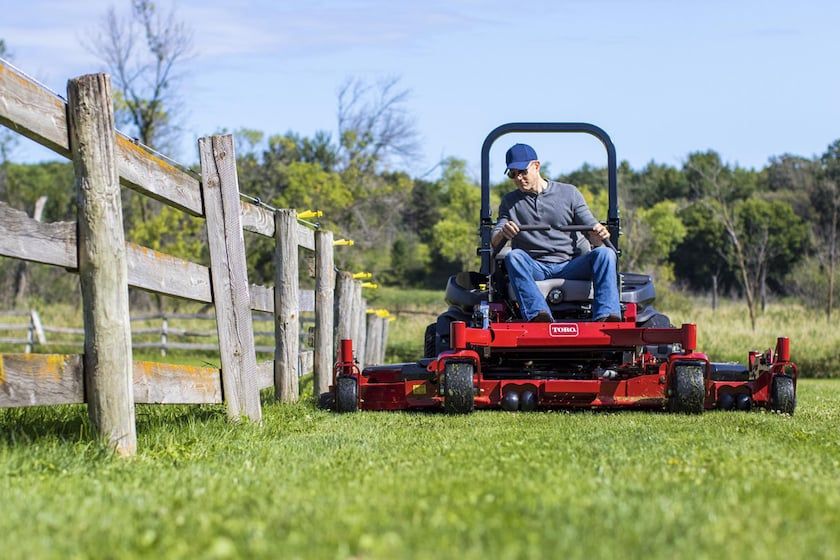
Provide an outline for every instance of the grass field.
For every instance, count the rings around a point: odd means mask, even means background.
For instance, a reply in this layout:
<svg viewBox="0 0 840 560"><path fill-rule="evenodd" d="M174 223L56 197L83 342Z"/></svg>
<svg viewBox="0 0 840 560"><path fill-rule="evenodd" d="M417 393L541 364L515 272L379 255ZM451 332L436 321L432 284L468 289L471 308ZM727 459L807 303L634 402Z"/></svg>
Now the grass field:
<svg viewBox="0 0 840 560"><path fill-rule="evenodd" d="M133 460L115 460L89 439L89 427L83 407L0 410L0 527L4 558L248 557L285 558L669 558L673 557L836 558L840 553L840 380L808 380L800 383L799 407L794 417L768 413L711 412L697 417L658 413L530 413L481 412L463 417L415 413L361 413L337 416L305 404L290 406L266 404L264 425L229 425L220 407L138 407L139 454Z"/></svg>
<svg viewBox="0 0 840 560"><path fill-rule="evenodd" d="M229 424L221 406L137 406L138 456L129 460L115 459L93 439L84 406L0 410L0 530L3 558L259 557L272 558L593 558L840 557L840 380L800 380L798 409L794 417L767 413L713 412L691 417L657 413L480 412L463 418L421 413L365 413L338 415L318 410L308 401L292 406L275 405L265 394L263 425ZM743 306L729 301L714 313L695 300L667 309L674 322L697 321L701 347L716 359L743 359L748 348L767 348L780 333L793 339L793 354L807 376L838 375L840 335L820 317L794 304L772 304L752 333ZM384 291L371 304L405 312L391 325L391 358L416 359L422 348L422 331L441 307L439 292ZM218 358L173 354L167 360L201 364Z"/></svg>

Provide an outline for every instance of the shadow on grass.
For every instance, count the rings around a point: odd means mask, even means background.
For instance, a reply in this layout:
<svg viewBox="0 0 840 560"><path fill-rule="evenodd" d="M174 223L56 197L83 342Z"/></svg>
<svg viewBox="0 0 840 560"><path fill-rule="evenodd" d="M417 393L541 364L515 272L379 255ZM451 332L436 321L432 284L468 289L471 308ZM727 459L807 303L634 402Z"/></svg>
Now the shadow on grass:
<svg viewBox="0 0 840 560"><path fill-rule="evenodd" d="M90 440L93 433L92 426L89 420L86 407L82 405L68 405L62 406L47 407L43 406L0 410L0 442L10 446L22 444L36 443L48 439L57 439L71 443Z"/></svg>
<svg viewBox="0 0 840 560"><path fill-rule="evenodd" d="M92 442L97 439L85 405L64 405L49 407L31 407L0 410L0 443L9 447L36 444L50 440L57 440L71 444ZM222 405L137 405L135 411L137 433L149 432L164 427L174 431L188 425L207 425L221 421L226 421L226 413Z"/></svg>

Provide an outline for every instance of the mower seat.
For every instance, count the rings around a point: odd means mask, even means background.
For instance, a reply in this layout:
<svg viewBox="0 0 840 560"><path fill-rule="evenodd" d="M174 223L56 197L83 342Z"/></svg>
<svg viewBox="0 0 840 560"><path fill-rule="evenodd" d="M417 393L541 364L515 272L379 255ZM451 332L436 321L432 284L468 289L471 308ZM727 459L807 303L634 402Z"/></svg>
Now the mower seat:
<svg viewBox="0 0 840 560"><path fill-rule="evenodd" d="M592 281L584 280L550 279L549 280L537 281L536 284L544 298L548 298L549 293L553 290L559 298L548 303L553 304L575 302L591 302L594 296ZM509 283L508 286L508 294L512 302L517 300L512 287Z"/></svg>

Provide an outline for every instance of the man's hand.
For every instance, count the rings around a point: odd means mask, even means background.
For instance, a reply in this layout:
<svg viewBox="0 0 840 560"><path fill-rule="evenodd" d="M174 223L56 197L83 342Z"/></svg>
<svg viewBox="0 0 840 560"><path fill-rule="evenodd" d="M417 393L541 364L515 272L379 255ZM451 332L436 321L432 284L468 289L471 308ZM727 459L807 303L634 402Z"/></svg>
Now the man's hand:
<svg viewBox="0 0 840 560"><path fill-rule="evenodd" d="M589 240L590 244L593 248L596 247L601 246L603 241L610 238L610 234L608 230L604 225L600 223L596 223L593 227L592 231L588 235Z"/></svg>
<svg viewBox="0 0 840 560"><path fill-rule="evenodd" d="M512 240L520 231L518 224L509 220L503 225L501 229L493 238L491 241L492 246L498 247L508 240Z"/></svg>

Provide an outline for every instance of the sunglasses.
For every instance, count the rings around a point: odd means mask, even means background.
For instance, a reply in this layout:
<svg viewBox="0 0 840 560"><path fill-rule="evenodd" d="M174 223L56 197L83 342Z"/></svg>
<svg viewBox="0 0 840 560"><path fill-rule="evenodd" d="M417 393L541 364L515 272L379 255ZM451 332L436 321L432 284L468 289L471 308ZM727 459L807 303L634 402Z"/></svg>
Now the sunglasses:
<svg viewBox="0 0 840 560"><path fill-rule="evenodd" d="M507 175L510 179L512 179L519 176L520 175L527 174L533 162L529 163L528 167L522 170L516 170L512 169L508 170Z"/></svg>

